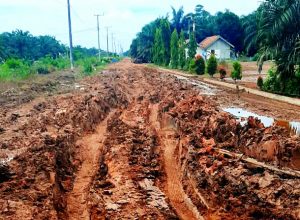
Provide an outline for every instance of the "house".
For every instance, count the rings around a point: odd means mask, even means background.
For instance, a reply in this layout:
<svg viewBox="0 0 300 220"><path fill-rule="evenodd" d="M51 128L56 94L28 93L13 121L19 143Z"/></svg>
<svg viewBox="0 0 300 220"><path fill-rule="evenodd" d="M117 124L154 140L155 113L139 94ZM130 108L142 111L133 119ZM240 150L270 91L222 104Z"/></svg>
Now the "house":
<svg viewBox="0 0 300 220"><path fill-rule="evenodd" d="M229 59L235 56L234 55L233 49L234 51L234 46L222 37L218 35L216 35L214 36L208 37L201 42L198 46L197 50L197 54L199 54L202 56L206 59L208 59L209 58L211 54L215 54L216 58L221 59Z"/></svg>

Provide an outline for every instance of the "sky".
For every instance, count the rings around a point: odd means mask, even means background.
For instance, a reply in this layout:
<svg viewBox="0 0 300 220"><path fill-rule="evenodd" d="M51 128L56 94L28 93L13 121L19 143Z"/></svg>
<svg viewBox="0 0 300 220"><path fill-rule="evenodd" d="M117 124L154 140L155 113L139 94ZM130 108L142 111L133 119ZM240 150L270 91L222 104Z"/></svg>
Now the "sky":
<svg viewBox="0 0 300 220"><path fill-rule="evenodd" d="M261 0L178 0L70 0L71 6L73 37L73 44L88 47L97 47L97 22L95 14L105 14L100 19L100 34L101 48L106 50L106 31L105 27L109 27L109 42L112 38L112 34L117 47L121 45L124 51L128 50L132 40L141 29L145 25L160 16L165 16L168 12L171 16L171 5L176 9L183 5L185 13L192 12L197 4L203 5L205 10L213 14L219 11L224 11L228 9L240 16L249 14L258 8ZM0 0L0 33L5 32L10 32L17 29L28 31L35 36L42 35L48 35L53 36L64 44L68 44L67 0Z"/></svg>

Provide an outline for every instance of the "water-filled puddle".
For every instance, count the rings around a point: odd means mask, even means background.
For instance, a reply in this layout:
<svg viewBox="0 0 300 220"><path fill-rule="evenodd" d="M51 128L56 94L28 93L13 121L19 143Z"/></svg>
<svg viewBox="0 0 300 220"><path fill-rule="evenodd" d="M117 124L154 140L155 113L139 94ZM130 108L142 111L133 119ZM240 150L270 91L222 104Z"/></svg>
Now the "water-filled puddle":
<svg viewBox="0 0 300 220"><path fill-rule="evenodd" d="M263 123L265 127L269 127L270 126L275 125L286 128L287 129L293 134L300 135L300 122L292 121L288 121L275 119L273 118L260 115L254 113L243 109L241 108L224 108L223 110L231 114L237 118L240 121L241 125L245 125L247 122L246 120L242 120L242 118L247 118L251 116L257 118Z"/></svg>
<svg viewBox="0 0 300 220"><path fill-rule="evenodd" d="M174 76L178 79L184 81L185 81L190 84L195 86L199 89L200 89L202 95L215 95L218 91L215 86L210 85L197 80L191 79L190 78L178 75L172 75Z"/></svg>

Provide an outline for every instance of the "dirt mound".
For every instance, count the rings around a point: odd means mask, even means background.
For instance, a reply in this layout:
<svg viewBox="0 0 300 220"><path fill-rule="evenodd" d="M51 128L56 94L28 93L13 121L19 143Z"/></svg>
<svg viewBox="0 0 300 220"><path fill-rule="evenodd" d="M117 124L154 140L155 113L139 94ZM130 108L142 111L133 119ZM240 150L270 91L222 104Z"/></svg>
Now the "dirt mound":
<svg viewBox="0 0 300 220"><path fill-rule="evenodd" d="M289 177L284 173L277 172L251 163L245 163L241 158L235 158L221 151L222 147L231 151L241 152L248 156L277 165L288 165L293 168L300 168L293 166L293 158L299 155L293 154L293 150L299 149L299 138L290 137L289 132L281 128L275 127L265 128L259 121L252 118L248 118L248 123L243 127L229 114L222 112L208 100L197 96L188 98L177 103L168 113L172 117L175 122L180 142L182 165L185 169L182 173L186 173L185 180L187 186L190 178L197 188L208 200L209 197L207 215L220 215L224 217L235 216L235 218L253 218L272 219L276 218L297 219L299 216L299 177L295 179L293 175ZM161 105L163 111L169 104L168 102ZM256 144L256 149L250 146ZM278 147L275 150L274 145Z"/></svg>
<svg viewBox="0 0 300 220"><path fill-rule="evenodd" d="M248 219L299 219L300 211L299 198L300 194L299 153L299 137L289 137L289 132L276 126L265 128L257 119L249 118L245 126L241 126L232 116L219 110L213 98L201 96L201 91L186 82L157 70L140 65L135 65L126 61L113 65L103 74L82 80L83 89L73 89L70 93L49 98L40 98L26 104L18 105L13 101L0 107L0 218L7 219Z"/></svg>

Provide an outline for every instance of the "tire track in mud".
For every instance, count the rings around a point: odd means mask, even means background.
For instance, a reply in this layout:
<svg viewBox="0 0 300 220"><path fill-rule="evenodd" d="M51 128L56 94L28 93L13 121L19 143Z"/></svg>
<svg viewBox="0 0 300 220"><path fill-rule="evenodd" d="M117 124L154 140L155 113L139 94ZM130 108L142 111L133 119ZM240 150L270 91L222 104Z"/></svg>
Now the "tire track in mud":
<svg viewBox="0 0 300 220"><path fill-rule="evenodd" d="M193 203L186 193L184 191L180 176L181 170L176 159L176 148L180 142L174 138L175 132L176 134L175 128L176 129L172 122L167 120L160 123L158 121L158 105L153 105L155 106L150 106L151 111L149 119L151 124L158 133L162 145L165 170L167 178L166 189L167 196L169 197L171 204L176 211L179 217L184 220L205 220L198 211L197 207Z"/></svg>
<svg viewBox="0 0 300 220"><path fill-rule="evenodd" d="M78 144L83 147L80 149L80 153L82 164L80 168L77 173L73 188L73 191L68 194L67 199L67 207L68 219L73 220L90 220L90 213L87 206L87 199L88 193L93 176L95 175L98 169L99 165L98 161L100 157L101 151L103 148L103 143L106 137L107 122L114 112L113 110L96 128L94 133L86 136L79 140Z"/></svg>

